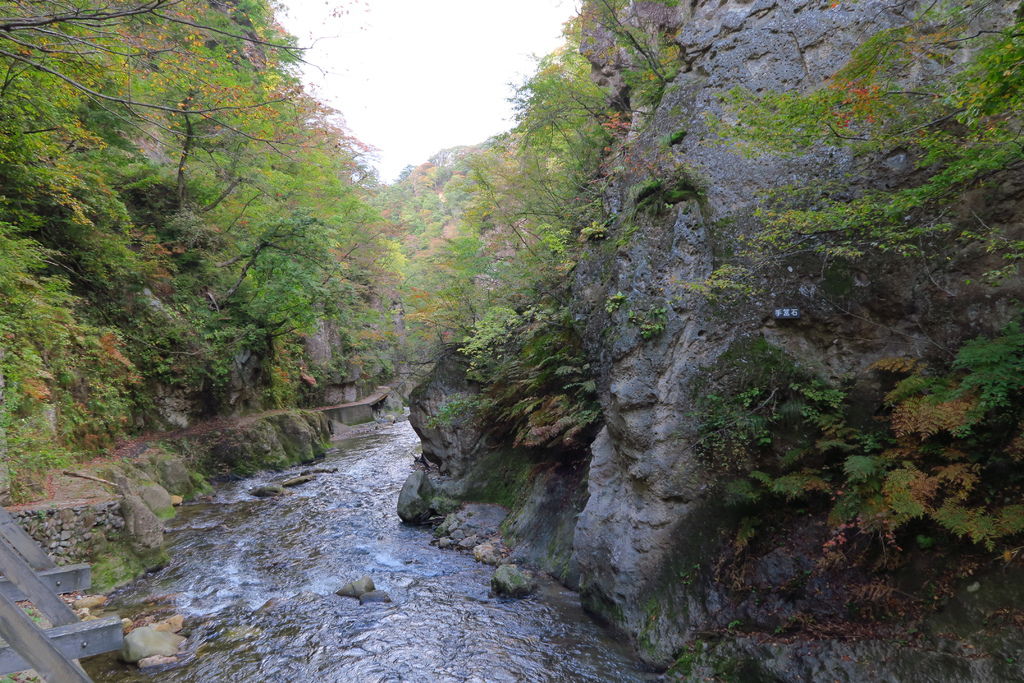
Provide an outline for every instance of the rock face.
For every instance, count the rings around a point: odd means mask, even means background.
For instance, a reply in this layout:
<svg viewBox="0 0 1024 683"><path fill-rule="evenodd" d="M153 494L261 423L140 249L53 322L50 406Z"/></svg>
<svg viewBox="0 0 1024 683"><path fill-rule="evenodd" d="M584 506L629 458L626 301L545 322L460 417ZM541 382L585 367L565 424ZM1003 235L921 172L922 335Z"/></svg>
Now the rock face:
<svg viewBox="0 0 1024 683"><path fill-rule="evenodd" d="M163 631L159 631L152 627L144 626L132 631L125 636L121 656L124 661L134 663L147 658L157 656L171 656L176 655L181 644L186 639L174 633Z"/></svg>
<svg viewBox="0 0 1024 683"><path fill-rule="evenodd" d="M473 461L475 455L484 447L483 438L479 430L459 415L446 409L452 402L474 396L479 392L479 386L466 378L467 361L455 350L448 350L440 358L428 381L415 388L410 397L410 422L422 442L423 456L426 460L439 466L441 472L457 477L463 475Z"/></svg>
<svg viewBox="0 0 1024 683"><path fill-rule="evenodd" d="M169 517L174 515L173 502L169 493L161 485L154 483L145 483L138 486L139 495L147 506L159 517Z"/></svg>
<svg viewBox="0 0 1024 683"><path fill-rule="evenodd" d="M121 507L121 513L125 521L125 530L128 535L133 546L142 551L154 550L163 547L163 523L143 500L140 496L135 485L121 474L114 478L122 496Z"/></svg>
<svg viewBox="0 0 1024 683"><path fill-rule="evenodd" d="M534 468L529 453L492 459L494 452L469 425L448 419L451 398L478 393L464 377L465 363L448 353L430 380L411 394L411 420L424 445L424 456L458 481L437 485L473 500L501 499L513 511L506 525L526 560L579 585L584 606L630 636L647 662L666 667L706 632L724 632L738 612L728 588L713 580L714 563L728 545L737 513L725 508L693 446L699 437L692 396L710 366L738 343L761 338L830 377L850 377L866 385L871 363L886 356L924 357L1004 326L1023 291L1019 279L988 289L979 275L990 265L976 254L952 252L945 263L906 265L877 254L857 269L845 270L812 258L793 259L764 274L766 288L724 310L684 284L702 282L720 262L729 241L757 227L758 194L784 183L844 181L853 173L864 188L900 185L915 171L914 164L899 153L868 160L826 147L800 158L744 157L714 142L705 114L722 112L720 96L737 85L756 90L807 90L820 86L869 35L907 23L927 3L866 0L857 3L699 0L688 3L632 3L635 13L657 12L651 21L677 36L684 64L656 107L633 102L634 124L625 144L631 167L615 177L603 199L616 220L609 230L620 243L593 242L573 272L573 308L597 377L605 424L592 445L589 463L571 463L554 478ZM799 662L808 644L768 644L737 636L692 657L695 680L726 675L714 664L729 659L736 680L902 680L909 663L891 642L826 643ZM633 190L652 177L673 178L682 174L697 176L705 196L670 205L655 215L637 215ZM754 581L769 585L792 583L800 598L776 606L785 614L798 615L794 603L814 601L798 584L807 568L801 559L769 553L755 569ZM611 49L609 37L594 34L586 47L597 80L628 101L627 58ZM1012 680L1003 662L971 662L957 654L943 652L928 659L928 667L948 658L945 680ZM994 2L973 18L979 32L1004 28L1019 2ZM629 319L630 312L664 309L664 331L647 339ZM1019 186L990 208L1020 216ZM775 321L771 310L784 305L802 309L801 320ZM626 301L611 312L605 302L620 292ZM751 618L767 619L755 604L744 606ZM502 490L480 483L487 471ZM497 469L498 462L524 464L517 470ZM934 63L913 78L928 79ZM823 541L806 528L807 543Z"/></svg>
<svg viewBox="0 0 1024 683"><path fill-rule="evenodd" d="M211 471L227 469L242 475L254 474L259 471L281 469L297 464L310 461L323 452L323 446L330 438L330 428L327 418L321 413L309 411L294 411L270 415L216 432L189 439L190 445L204 469Z"/></svg>
<svg viewBox="0 0 1024 683"><path fill-rule="evenodd" d="M432 502L435 492L433 485L425 473L421 471L414 471L407 479L402 488L398 499L397 508L398 515L404 522L414 524L421 524L426 522L432 514Z"/></svg>
<svg viewBox="0 0 1024 683"><path fill-rule="evenodd" d="M624 173L609 191L605 203L620 218L613 230L625 228L631 190L652 176L670 178L684 168L698 177L707 194L702 201L683 201L657 216L636 217L636 233L615 251L595 244L574 271L574 309L596 367L606 426L592 446L587 501L574 532L573 554L585 605L645 643L644 658L665 665L702 630L718 628L728 598L710 580L710 563L719 554L728 520L691 445L697 440L691 396L706 368L741 339L762 338L831 376L864 375L869 364L884 356L926 357L939 345L954 349L962 339L997 329L1006 321L1005 301L1019 295L1019 285L992 292L965 282L986 266L965 253L932 274L877 258L870 271L822 276L824 265L793 260L768 275L767 292L737 303L726 313L678 283L700 282L712 272L724 241L754 226L758 192L785 182L838 179L863 168L848 153L825 149L797 159L743 158L726 146L711 144L705 113L721 112L720 95L732 87L778 90L815 88L848 59L854 47L879 30L907 23L921 4L872 1L845 4L760 0L756 2L683 3L661 21L677 29L685 64L657 107L637 118L627 145L639 171ZM898 184L914 167L897 156L876 160L864 183ZM640 311L665 308L664 332L648 340L626 320L627 310ZM613 83L622 66L598 46L588 52L596 71ZM979 28L1004 26L1015 3L997 3L978 18ZM800 306L804 317L798 322L774 321L770 312L776 306ZM620 310L608 313L603 303L619 291L627 298ZM682 141L667 147L661 140L683 130Z"/></svg>

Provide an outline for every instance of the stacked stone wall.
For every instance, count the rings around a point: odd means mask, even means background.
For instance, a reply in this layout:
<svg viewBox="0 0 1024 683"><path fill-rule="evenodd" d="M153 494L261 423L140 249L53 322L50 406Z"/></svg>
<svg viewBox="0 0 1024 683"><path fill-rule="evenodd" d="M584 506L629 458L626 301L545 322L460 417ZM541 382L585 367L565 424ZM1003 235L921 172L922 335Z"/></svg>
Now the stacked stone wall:
<svg viewBox="0 0 1024 683"><path fill-rule="evenodd" d="M71 564L86 561L97 546L124 528L125 520L121 513L121 501L116 499L95 503L75 504L58 507L52 506L13 510L9 511L14 518L58 564Z"/></svg>

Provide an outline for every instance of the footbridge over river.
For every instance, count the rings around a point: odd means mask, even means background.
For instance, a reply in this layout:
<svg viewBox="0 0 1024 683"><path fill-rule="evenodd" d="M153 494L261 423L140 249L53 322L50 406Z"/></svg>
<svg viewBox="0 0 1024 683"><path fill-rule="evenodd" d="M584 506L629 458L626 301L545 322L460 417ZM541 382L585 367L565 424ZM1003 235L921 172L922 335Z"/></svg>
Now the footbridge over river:
<svg viewBox="0 0 1024 683"><path fill-rule="evenodd" d="M335 423L346 425L356 425L372 421L384 410L388 403L389 399L394 400L392 387L380 386L371 394L357 401L314 409L318 412L323 412L332 423L332 432L336 431Z"/></svg>

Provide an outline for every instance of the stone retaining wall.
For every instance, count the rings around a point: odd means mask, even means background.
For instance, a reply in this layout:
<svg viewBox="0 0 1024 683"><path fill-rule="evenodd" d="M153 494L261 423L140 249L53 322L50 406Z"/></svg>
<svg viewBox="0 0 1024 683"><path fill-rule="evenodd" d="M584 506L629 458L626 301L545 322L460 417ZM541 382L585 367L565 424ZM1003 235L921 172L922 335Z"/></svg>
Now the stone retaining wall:
<svg viewBox="0 0 1024 683"><path fill-rule="evenodd" d="M25 529L58 564L72 564L87 560L96 544L125 528L125 520L121 513L121 500L109 500L104 502L72 505L61 507L45 507L9 511L15 520Z"/></svg>

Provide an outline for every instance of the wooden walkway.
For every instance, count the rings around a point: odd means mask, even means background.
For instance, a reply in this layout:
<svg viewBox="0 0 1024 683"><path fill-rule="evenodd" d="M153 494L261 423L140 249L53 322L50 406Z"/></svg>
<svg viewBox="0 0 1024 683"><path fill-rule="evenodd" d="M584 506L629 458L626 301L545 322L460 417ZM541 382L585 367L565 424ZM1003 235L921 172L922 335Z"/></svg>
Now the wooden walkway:
<svg viewBox="0 0 1024 683"><path fill-rule="evenodd" d="M71 608L60 599L59 594L88 588L90 581L90 565L74 565L57 567L53 561L17 523L6 510L0 507L0 570L4 577L0 582L0 635L6 643L0 650L0 675L33 668L48 683L87 683L92 681L77 662L78 658L121 649L123 640L122 626L118 616L81 622ZM45 631L15 602L27 599L53 625Z"/></svg>

